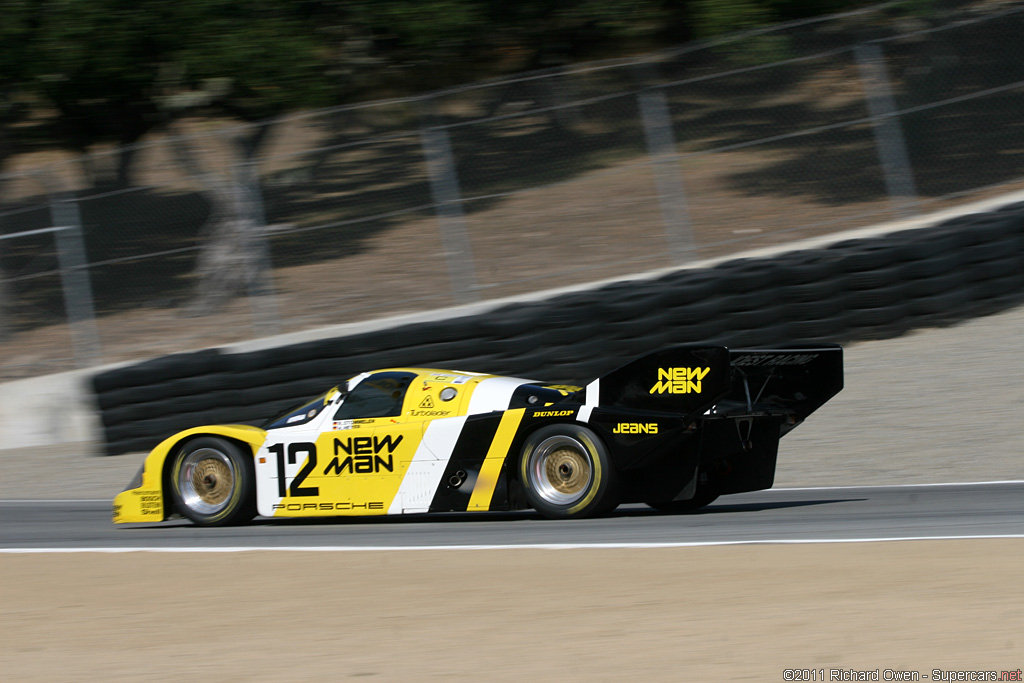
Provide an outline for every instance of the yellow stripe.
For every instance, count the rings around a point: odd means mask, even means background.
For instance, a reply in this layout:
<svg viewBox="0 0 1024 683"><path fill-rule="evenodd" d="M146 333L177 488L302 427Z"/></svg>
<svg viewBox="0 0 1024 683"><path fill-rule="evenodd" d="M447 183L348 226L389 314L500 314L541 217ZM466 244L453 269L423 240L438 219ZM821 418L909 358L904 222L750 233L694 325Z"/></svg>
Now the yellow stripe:
<svg viewBox="0 0 1024 683"><path fill-rule="evenodd" d="M490 505L502 466L508 454L509 448L524 415L525 409L507 410L502 417L494 438L486 455L468 504L467 510L488 510Z"/></svg>

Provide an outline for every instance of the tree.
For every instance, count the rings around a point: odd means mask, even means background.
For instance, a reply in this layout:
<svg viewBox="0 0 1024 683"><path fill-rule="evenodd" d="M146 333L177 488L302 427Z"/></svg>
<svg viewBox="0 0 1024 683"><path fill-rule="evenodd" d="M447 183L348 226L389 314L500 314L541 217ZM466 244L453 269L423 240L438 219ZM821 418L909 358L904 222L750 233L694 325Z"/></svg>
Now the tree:
<svg viewBox="0 0 1024 683"><path fill-rule="evenodd" d="M333 64L328 35L318 31L316 12L304 5L255 0L19 0L14 14L5 12L0 43L0 64L24 67L6 71L1 85L35 98L41 111L53 110L49 134L56 144L84 153L97 143L112 142L120 146L115 169L84 166L93 185L130 186L135 143L157 126L173 132L177 120L184 115L211 114L244 122L260 121L291 110L326 105L338 100L330 72ZM230 178L206 169L186 145L178 153L186 170L194 174L213 211L206 227L207 242L199 261L197 300L209 311L251 279L252 263L239 262L238 255L252 253L251 249L238 249L239 226L247 225ZM269 127L258 126L232 138L239 164L252 160Z"/></svg>
<svg viewBox="0 0 1024 683"><path fill-rule="evenodd" d="M245 121L255 121L293 109L328 104L334 100L327 72L330 65L328 50L315 26L296 13L290 4L255 0L244 3L222 0L20 0L32 28L28 38L13 44L16 59L32 66L20 86L36 95L56 112L52 134L62 145L85 153L96 142L111 141L123 146L136 142L152 128L163 125L185 111L214 106ZM115 181L123 185L129 181L131 155L122 155Z"/></svg>

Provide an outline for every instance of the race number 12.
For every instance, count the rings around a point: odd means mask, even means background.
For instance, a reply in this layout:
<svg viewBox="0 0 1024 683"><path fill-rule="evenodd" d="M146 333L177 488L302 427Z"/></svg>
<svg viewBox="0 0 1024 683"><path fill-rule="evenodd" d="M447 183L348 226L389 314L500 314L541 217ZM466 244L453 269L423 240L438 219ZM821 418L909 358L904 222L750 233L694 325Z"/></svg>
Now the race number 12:
<svg viewBox="0 0 1024 683"><path fill-rule="evenodd" d="M308 487L300 486L313 471L317 462L317 452L315 443L305 442L296 442L288 445L286 454L285 445L280 443L269 446L268 451L276 456L278 485L278 495L283 498L289 495L293 497L307 497L319 495L319 488L314 486ZM286 456L288 464L293 465L302 460L306 460L306 464L298 473L289 486L286 486Z"/></svg>

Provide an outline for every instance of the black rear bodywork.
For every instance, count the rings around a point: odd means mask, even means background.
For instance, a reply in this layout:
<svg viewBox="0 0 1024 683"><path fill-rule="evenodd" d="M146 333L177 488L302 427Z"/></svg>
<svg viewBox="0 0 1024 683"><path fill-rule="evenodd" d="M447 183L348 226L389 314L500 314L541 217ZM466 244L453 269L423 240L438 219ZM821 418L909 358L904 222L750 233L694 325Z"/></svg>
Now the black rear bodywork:
<svg viewBox="0 0 1024 683"><path fill-rule="evenodd" d="M770 488L774 481L779 440L843 388L842 348L832 343L771 349L728 349L724 347L675 347L645 356L598 380L598 404L590 415L589 424L608 445L622 481L622 502L689 500L699 488L725 494ZM677 378L707 370L701 382L678 383L659 394L673 368Z"/></svg>

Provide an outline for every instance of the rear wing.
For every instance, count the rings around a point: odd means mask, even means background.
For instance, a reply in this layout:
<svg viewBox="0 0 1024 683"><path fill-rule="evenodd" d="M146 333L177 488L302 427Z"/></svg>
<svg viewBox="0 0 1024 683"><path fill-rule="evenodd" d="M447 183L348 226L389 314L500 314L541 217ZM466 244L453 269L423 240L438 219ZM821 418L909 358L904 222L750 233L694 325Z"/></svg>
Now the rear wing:
<svg viewBox="0 0 1024 683"><path fill-rule="evenodd" d="M732 379L732 389L719 403L715 412L763 412L791 416L798 424L840 391L844 384L842 347L833 343L802 346L792 345L777 349L736 349L730 351L730 368Z"/></svg>
<svg viewBox="0 0 1024 683"><path fill-rule="evenodd" d="M714 408L714 414L771 414L788 416L791 423L799 423L843 388L842 347L832 344L794 345L773 349L747 349L731 350L722 346L679 346L667 348L639 358L603 376L586 387L585 400L587 404L624 409L681 414L692 420Z"/></svg>

